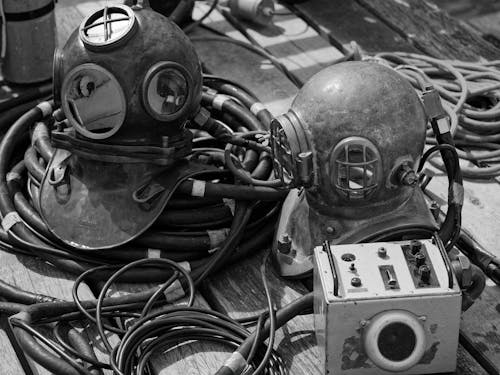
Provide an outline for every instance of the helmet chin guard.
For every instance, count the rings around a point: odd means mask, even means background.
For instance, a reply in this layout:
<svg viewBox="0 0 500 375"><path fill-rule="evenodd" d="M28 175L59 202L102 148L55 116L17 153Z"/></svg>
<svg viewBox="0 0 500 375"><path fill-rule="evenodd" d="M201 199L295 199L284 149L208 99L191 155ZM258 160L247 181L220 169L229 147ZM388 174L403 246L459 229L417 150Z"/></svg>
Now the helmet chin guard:
<svg viewBox="0 0 500 375"><path fill-rule="evenodd" d="M332 244L350 243L427 237L437 229L437 224L428 209L422 192L417 185L416 169L424 147L427 119L422 102L410 84L391 69L374 63L350 62L331 66L313 76L298 93L288 113L275 119L271 127L271 141L275 173L288 186L294 188L285 200L273 245L273 257L281 276L300 277L308 275L312 269L313 248L328 240Z"/></svg>
<svg viewBox="0 0 500 375"><path fill-rule="evenodd" d="M53 235L69 246L83 250L93 250L110 248L129 242L147 230L162 212L176 187L186 179L207 172L207 166L185 161L178 162L174 168L167 168L146 163L119 163L93 160L62 149L57 149L48 166L47 171L41 184L39 206L44 219Z"/></svg>

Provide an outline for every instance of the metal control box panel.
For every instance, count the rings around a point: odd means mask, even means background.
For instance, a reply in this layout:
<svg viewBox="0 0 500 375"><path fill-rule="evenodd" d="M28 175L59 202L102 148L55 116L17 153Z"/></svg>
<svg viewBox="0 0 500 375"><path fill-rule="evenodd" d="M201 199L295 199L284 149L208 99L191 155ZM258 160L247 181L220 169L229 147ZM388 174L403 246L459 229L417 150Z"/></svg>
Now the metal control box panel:
<svg viewBox="0 0 500 375"><path fill-rule="evenodd" d="M325 374L371 375L400 373L409 374L422 374L455 371L461 309L461 291L451 269L447 255L438 238L428 240L328 246L315 248L314 282L315 298L314 306L316 335L325 367Z"/></svg>

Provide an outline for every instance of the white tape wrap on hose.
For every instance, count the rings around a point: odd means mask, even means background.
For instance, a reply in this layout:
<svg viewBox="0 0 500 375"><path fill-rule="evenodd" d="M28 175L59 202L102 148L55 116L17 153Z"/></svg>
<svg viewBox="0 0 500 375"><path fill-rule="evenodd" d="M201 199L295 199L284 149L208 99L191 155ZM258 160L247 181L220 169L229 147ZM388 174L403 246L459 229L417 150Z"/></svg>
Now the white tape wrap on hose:
<svg viewBox="0 0 500 375"><path fill-rule="evenodd" d="M168 302L172 302L181 298L185 296L186 294L182 287L182 286L179 280L175 280L165 291L164 293L165 297Z"/></svg>
<svg viewBox="0 0 500 375"><path fill-rule="evenodd" d="M223 197L223 201L225 205L229 208L233 216L234 216L235 210L235 203L234 199L224 198Z"/></svg>
<svg viewBox="0 0 500 375"><path fill-rule="evenodd" d="M52 105L48 102L45 101L38 104L36 107L41 110L43 117L46 117L52 114Z"/></svg>
<svg viewBox="0 0 500 375"><path fill-rule="evenodd" d="M216 94L212 102L212 107L217 110L222 111L222 107L224 103L230 99L228 96L220 94Z"/></svg>
<svg viewBox="0 0 500 375"><path fill-rule="evenodd" d="M252 105L250 108L251 113L255 115L256 116L262 111L266 109L264 105L262 103L258 102L257 102L253 104Z"/></svg>
<svg viewBox="0 0 500 375"><path fill-rule="evenodd" d="M156 259L161 258L161 250L157 249L148 249L147 252L147 257L150 259Z"/></svg>
<svg viewBox="0 0 500 375"><path fill-rule="evenodd" d="M21 181L22 179L21 175L19 173L15 172L8 172L6 176L6 180L7 182L16 181Z"/></svg>
<svg viewBox="0 0 500 375"><path fill-rule="evenodd" d="M238 351L232 353L232 354L227 361L226 361L224 365L229 368L230 368L233 373L236 374L240 374L245 367L246 367L247 363L245 359Z"/></svg>
<svg viewBox="0 0 500 375"><path fill-rule="evenodd" d="M22 221L22 220L18 213L14 211L12 211L5 215L5 216L2 220L2 227L5 232L8 232L15 224L23 222Z"/></svg>
<svg viewBox="0 0 500 375"><path fill-rule="evenodd" d="M223 243L226 239L229 232L229 228L223 228L225 229L215 230L207 230L207 233L210 241L210 245L211 249L217 247Z"/></svg>
<svg viewBox="0 0 500 375"><path fill-rule="evenodd" d="M205 181L197 180L193 180L191 195L195 197L204 197L205 195L205 191L206 183Z"/></svg>

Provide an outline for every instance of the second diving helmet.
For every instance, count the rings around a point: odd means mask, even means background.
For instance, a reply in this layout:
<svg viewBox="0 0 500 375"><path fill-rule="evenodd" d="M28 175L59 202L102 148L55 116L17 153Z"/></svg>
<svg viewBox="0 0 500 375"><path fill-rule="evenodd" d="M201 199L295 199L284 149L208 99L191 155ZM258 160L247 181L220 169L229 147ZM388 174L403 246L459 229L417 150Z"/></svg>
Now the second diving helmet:
<svg viewBox="0 0 500 375"><path fill-rule="evenodd" d="M311 78L300 90L287 113L275 119L271 127L272 146L275 172L286 185L293 188L284 203L273 246L274 259L282 276L299 277L307 275L312 269L313 248L327 240L334 244L394 240L408 236L412 238L424 238L436 230L436 223L428 209L415 172L425 143L427 117L421 100L410 84L395 71L379 64L364 62L346 62L326 68Z"/></svg>
<svg viewBox="0 0 500 375"><path fill-rule="evenodd" d="M56 117L58 121L51 137L55 151L48 166L40 188L40 206L42 217L53 234L66 244L79 249L103 249L126 243L146 230L163 210L174 188L184 179L197 173L197 167L183 159L191 150L192 133L185 128L186 121L197 112L201 101L202 79L200 63L193 46L185 34L171 20L148 8L133 8L114 4L90 15L71 36L62 50L54 55L54 100L63 108Z"/></svg>

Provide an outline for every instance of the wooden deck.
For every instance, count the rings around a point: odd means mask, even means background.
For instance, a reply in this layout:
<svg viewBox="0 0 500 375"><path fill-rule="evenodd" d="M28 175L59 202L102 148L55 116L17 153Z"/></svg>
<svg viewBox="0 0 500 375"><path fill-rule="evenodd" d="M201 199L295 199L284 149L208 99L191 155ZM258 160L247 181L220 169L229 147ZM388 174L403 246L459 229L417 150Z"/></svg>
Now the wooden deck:
<svg viewBox="0 0 500 375"><path fill-rule="evenodd" d="M443 14L437 9L419 0L383 0L377 1L314 0L294 5L294 13L275 17L274 26L263 29L247 28L248 34L277 58L303 82L312 75L342 56L343 47L355 39L363 50L371 52L397 50L423 52L439 57L450 57L472 59L500 57L500 51L486 41L472 28ZM237 46L219 42L197 42L196 47L203 62L213 73L237 80L252 89L276 116L286 111L297 89L284 75L265 60ZM211 278L198 291L197 303L228 314L232 317L251 315L265 308L265 298L260 280L259 269L263 256L262 251ZM500 256L499 242L500 234L500 187L496 180L485 182L465 182L464 226L486 248ZM465 337L485 359L500 369L500 289L490 282L480 300L463 315L462 329ZM28 258L0 253L0 272L2 279L26 289L70 300L74 276L62 273L49 266ZM296 318L279 331L276 346L282 355L290 374L321 374L312 315L304 315ZM217 370L227 357L226 348L214 345L199 344L163 355L155 359L155 373L160 374L209 374ZM108 1L59 0L56 7L59 43L63 44L69 34L85 16ZM306 289L301 283L285 281L276 276L270 266L268 276L276 306L283 306L304 293ZM24 373L5 332L0 329L0 374L16 375ZM464 348L460 347L456 374L479 375L488 373ZM246 39L244 35L235 29L218 13L214 13L205 24L235 38ZM446 201L446 178L438 175L431 182L429 190ZM132 291L140 286L123 285L119 289ZM91 288L83 289L82 296L91 297ZM208 31L198 29L195 35L209 35ZM203 13L204 5L198 5L197 14ZM45 370L38 368L39 374L48 374ZM417 13L418 19L406 16ZM95 346L101 346L95 335Z"/></svg>

